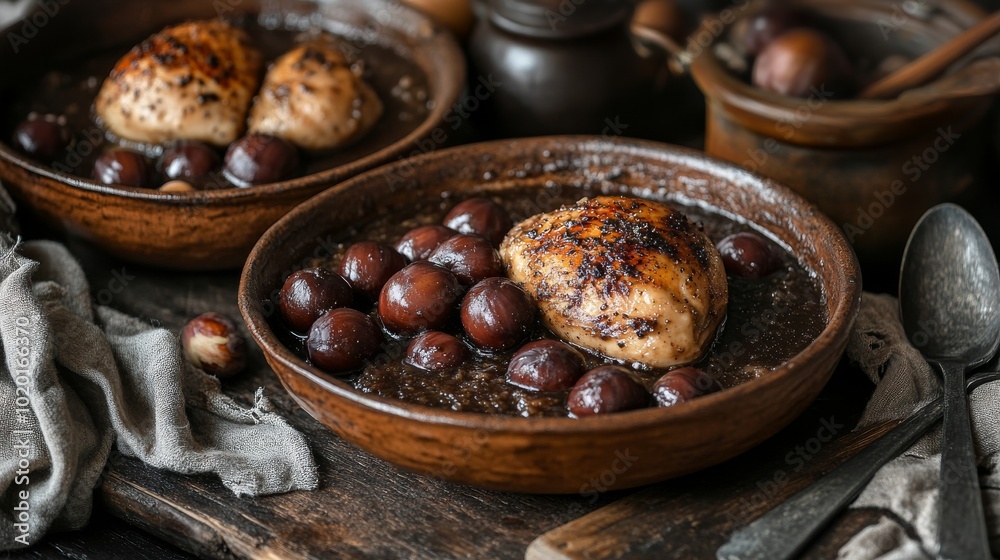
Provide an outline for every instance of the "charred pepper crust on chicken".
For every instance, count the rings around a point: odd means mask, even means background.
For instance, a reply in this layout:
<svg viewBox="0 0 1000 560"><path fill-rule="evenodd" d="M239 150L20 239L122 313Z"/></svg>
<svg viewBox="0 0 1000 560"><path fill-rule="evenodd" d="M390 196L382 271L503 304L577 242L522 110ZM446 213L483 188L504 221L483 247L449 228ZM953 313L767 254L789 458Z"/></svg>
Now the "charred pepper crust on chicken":
<svg viewBox="0 0 1000 560"><path fill-rule="evenodd" d="M251 132L268 134L283 138L306 150L321 151L338 148L354 141L366 133L378 121L383 111L383 106L376 93L358 74L338 47L327 37L321 36L295 48L278 58L267 72L263 84L250 112L249 127Z"/></svg>
<svg viewBox="0 0 1000 560"><path fill-rule="evenodd" d="M374 126L384 110L380 99L331 38L321 33L279 57L268 70L261 86L262 54L253 46L247 33L221 20L191 21L165 29L149 37L118 61L97 96L94 109L103 126L115 136L129 141L148 144L162 144L177 140L197 140L221 147L231 144L247 130L281 138L311 152L337 149L360 138Z"/></svg>
<svg viewBox="0 0 1000 560"><path fill-rule="evenodd" d="M151 36L135 47L117 63L103 85L95 101L95 110L103 125L115 135L135 142L157 144L179 139L203 141L218 146L228 145L243 133L250 102L257 90L262 62L261 54L252 46L246 33L221 20L190 22L167 28Z"/></svg>
<svg viewBox="0 0 1000 560"><path fill-rule="evenodd" d="M579 201L576 205L532 217L516 225L502 242L501 253L510 278L522 286L538 305L544 325L566 341L609 357L661 368L696 362L708 350L727 312L728 288L723 261L710 239L682 213L660 203L634 198L603 196Z"/></svg>

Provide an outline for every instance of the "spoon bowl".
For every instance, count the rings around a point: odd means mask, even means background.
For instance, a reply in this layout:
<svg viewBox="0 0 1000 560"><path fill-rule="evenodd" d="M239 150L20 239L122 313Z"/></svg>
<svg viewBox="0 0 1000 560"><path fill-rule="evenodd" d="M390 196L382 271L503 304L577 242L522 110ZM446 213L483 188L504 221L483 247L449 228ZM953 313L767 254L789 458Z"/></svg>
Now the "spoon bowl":
<svg viewBox="0 0 1000 560"><path fill-rule="evenodd" d="M992 247L982 228L968 212L955 204L941 204L925 213L913 230L905 249L900 277L899 296L903 324L909 339L931 362L963 362L968 370L991 359L1000 346L1000 270Z"/></svg>
<svg viewBox="0 0 1000 560"><path fill-rule="evenodd" d="M991 558L978 479L977 464L971 432L965 376L969 370L990 360L1000 344L1000 272L995 254L982 228L969 213L952 203L933 207L920 220L912 232L904 253L900 279L900 302L903 325L909 339L942 374L944 385L943 398L944 414L939 485L939 559L987 560Z"/></svg>

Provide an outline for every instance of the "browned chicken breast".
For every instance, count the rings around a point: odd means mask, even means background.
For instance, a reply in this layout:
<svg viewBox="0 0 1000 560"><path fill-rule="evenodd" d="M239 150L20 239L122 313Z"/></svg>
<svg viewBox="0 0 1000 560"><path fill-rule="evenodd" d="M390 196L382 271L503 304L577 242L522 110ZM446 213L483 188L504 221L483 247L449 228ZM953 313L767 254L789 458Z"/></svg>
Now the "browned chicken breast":
<svg viewBox="0 0 1000 560"><path fill-rule="evenodd" d="M136 46L118 62L102 86L95 103L95 110L106 128L121 138L137 142L158 144L173 140L198 140L220 146L229 144L243 133L250 102L258 86L262 63L260 53L252 47L246 33L220 20L190 22L164 29Z"/></svg>
<svg viewBox="0 0 1000 560"><path fill-rule="evenodd" d="M667 367L697 361L707 350L725 316L728 300L727 280L721 257L708 237L680 212L660 203L623 197L601 197L580 200L576 205L529 218L514 227L502 243L501 253L510 275L537 302L544 324L566 341L616 359L645 364L652 367Z"/></svg>
<svg viewBox="0 0 1000 560"><path fill-rule="evenodd" d="M280 137L308 150L320 151L338 148L355 140L367 132L381 116L383 107L375 91L353 71L351 65L337 46L327 38L322 37L299 46L280 57L267 72L260 92L252 107L249 124L250 131Z"/></svg>

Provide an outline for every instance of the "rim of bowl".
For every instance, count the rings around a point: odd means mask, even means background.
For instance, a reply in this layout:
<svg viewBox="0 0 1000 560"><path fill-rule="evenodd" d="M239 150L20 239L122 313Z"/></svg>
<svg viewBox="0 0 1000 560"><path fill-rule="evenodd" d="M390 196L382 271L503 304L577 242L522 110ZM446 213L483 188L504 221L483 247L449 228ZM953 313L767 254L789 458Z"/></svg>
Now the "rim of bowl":
<svg viewBox="0 0 1000 560"><path fill-rule="evenodd" d="M416 422L492 431L531 433L608 432L626 431L662 422L674 415L685 415L726 400L743 398L758 388L782 382L790 376L808 373L799 370L846 339L860 307L862 287L860 265L846 239L833 222L802 197L771 180L695 150L657 142L632 139L605 140L597 136L568 135L492 141L464 145L425 154L363 173L300 204L265 232L255 245L241 274L238 296L239 309L252 336L263 351L286 367L338 397L380 412ZM840 281L832 287L821 286L825 298L839 292L839 302L819 335L803 349L766 375L691 401L678 408L649 408L582 418L558 417L529 417L446 410L360 392L346 383L307 364L278 340L262 312L260 294L251 293L251 285L274 244L281 241L283 229L289 224L298 222L344 190L348 190L400 167L419 169L429 162L449 158L475 147L486 148L519 145L522 151L541 151L554 145L577 145L582 152L595 153L598 145L606 151L627 152L687 166L719 176L721 170L728 175L726 182L731 185L749 182L780 195L781 199L794 201L797 207L812 211L802 215L804 220L812 221L818 235L835 245L834 252L849 256L836 263Z"/></svg>
<svg viewBox="0 0 1000 560"><path fill-rule="evenodd" d="M342 182L344 178L359 174L359 170L371 169L390 162L393 157L401 156L418 141L443 123L453 105L459 99L465 85L467 75L465 58L454 36L429 16L407 4L400 4L403 11L408 12L408 25L431 30L425 39L421 38L421 47L434 55L429 58L438 62L430 65L440 73L426 76L432 84L433 108L417 126L403 137L375 151L343 164L311 174L278 182L251 186L177 193L160 191L155 189L122 185L105 185L79 175L61 172L27 158L5 142L0 142L0 160L6 160L29 173L88 192L129 199L185 205L225 201L236 202L264 195L274 195ZM20 19L0 30L0 38L5 38L24 20ZM365 7L361 14L371 18L375 17L366 4L358 4Z"/></svg>

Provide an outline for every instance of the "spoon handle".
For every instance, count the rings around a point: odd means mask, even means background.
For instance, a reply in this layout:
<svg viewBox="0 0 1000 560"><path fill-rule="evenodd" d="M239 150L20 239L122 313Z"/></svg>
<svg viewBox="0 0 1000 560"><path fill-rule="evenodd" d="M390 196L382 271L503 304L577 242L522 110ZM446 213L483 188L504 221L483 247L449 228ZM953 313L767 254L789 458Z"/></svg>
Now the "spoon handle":
<svg viewBox="0 0 1000 560"><path fill-rule="evenodd" d="M810 540L838 513L857 496L881 467L906 449L940 419L942 414L941 399L937 399L921 408L913 415L816 482L733 534L728 542L717 550L718 560L782 560L795 557Z"/></svg>
<svg viewBox="0 0 1000 560"><path fill-rule="evenodd" d="M944 382L944 416L939 493L941 497L940 503L939 532L940 550L937 558L944 560L988 560L992 558L989 547L984 513L978 479L977 464L969 417L964 365L955 363L939 363Z"/></svg>

